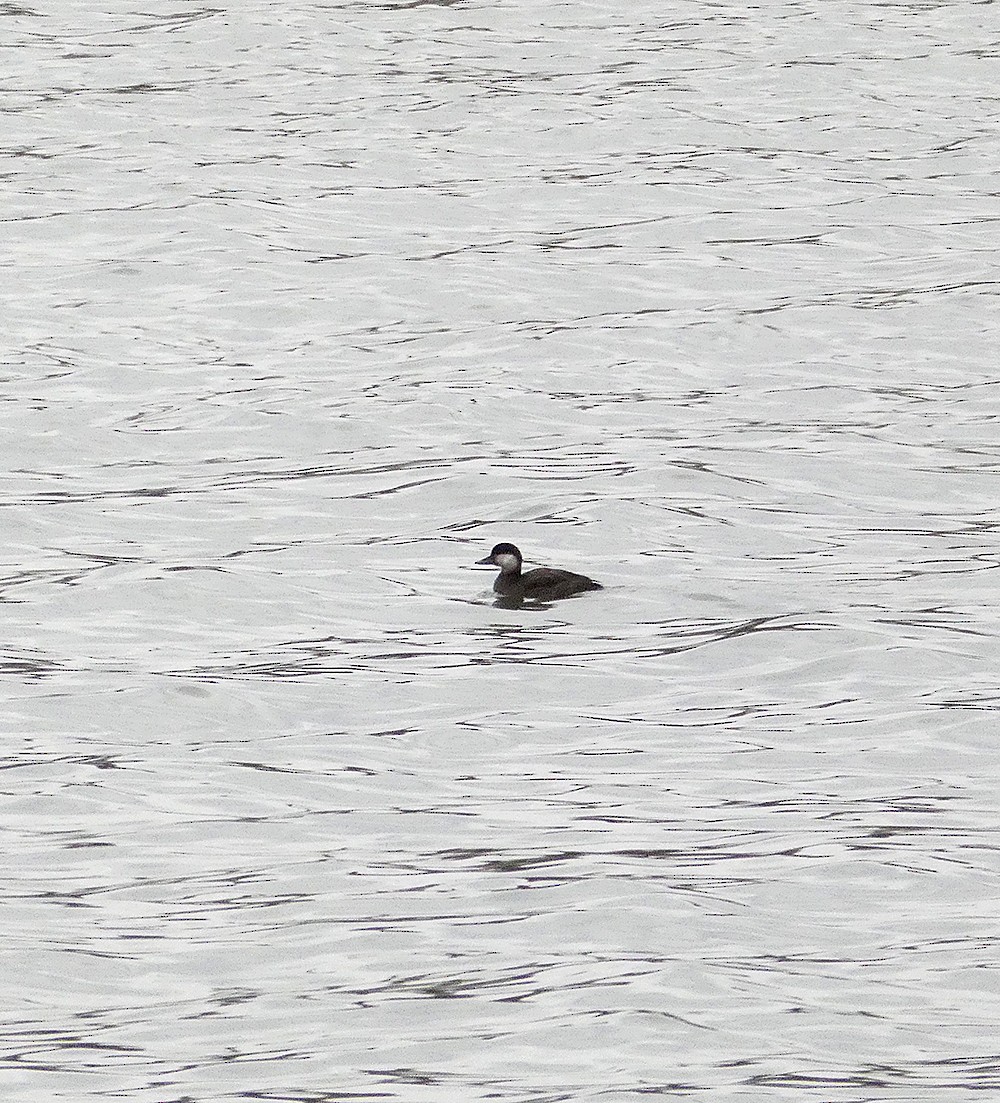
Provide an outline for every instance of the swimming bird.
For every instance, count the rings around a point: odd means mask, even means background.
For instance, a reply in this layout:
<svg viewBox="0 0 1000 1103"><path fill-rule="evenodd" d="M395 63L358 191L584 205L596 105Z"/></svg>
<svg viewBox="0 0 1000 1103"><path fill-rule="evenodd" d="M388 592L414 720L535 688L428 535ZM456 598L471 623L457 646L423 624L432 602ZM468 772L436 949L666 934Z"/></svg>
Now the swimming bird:
<svg viewBox="0 0 1000 1103"><path fill-rule="evenodd" d="M478 561L475 565L492 565L500 568L500 573L494 582L493 589L506 602L516 603L526 599L546 602L565 598L581 592L602 589L601 585L588 577L561 569L537 568L522 574L521 570L523 558L518 548L509 542L496 544L488 556Z"/></svg>

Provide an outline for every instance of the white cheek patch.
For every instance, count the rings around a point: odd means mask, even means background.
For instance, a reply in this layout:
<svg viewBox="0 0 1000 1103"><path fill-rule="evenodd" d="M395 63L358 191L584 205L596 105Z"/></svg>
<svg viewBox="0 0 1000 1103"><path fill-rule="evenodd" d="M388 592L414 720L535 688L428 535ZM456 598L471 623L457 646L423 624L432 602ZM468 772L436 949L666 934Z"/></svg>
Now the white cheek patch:
<svg viewBox="0 0 1000 1103"><path fill-rule="evenodd" d="M516 557L508 553L500 553L495 558L495 563L503 571L511 571L517 569L518 561Z"/></svg>

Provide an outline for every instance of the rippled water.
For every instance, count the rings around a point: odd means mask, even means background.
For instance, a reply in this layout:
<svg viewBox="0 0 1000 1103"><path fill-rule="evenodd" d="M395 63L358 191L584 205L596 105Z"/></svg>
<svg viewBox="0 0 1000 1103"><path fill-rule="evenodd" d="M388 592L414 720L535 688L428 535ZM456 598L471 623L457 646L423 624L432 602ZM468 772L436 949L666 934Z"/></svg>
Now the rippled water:
<svg viewBox="0 0 1000 1103"><path fill-rule="evenodd" d="M4 756L1 1086L16 1101L436 1100L957 1100L1000 1093L1000 886L997 479L1000 454L996 61L1000 36L991 4L899 3L406 3L5 7L4 28L2 494ZM495 609L488 575L468 568L498 540L515 540L532 560L593 573L606 590L540 609Z"/></svg>

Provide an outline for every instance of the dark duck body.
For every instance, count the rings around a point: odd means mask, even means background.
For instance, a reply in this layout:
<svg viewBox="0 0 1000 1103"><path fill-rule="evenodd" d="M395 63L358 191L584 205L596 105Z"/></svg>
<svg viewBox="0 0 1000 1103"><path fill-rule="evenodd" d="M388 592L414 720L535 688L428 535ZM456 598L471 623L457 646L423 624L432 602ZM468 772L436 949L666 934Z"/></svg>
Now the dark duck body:
<svg viewBox="0 0 1000 1103"><path fill-rule="evenodd" d="M494 582L493 589L505 602L517 603L523 600L532 600L544 602L562 599L582 592L603 589L601 585L588 577L561 569L539 568L522 573L522 555L517 547L509 543L501 543L494 546L490 554L482 560L477 561L477 565L492 565L500 568L500 573Z"/></svg>

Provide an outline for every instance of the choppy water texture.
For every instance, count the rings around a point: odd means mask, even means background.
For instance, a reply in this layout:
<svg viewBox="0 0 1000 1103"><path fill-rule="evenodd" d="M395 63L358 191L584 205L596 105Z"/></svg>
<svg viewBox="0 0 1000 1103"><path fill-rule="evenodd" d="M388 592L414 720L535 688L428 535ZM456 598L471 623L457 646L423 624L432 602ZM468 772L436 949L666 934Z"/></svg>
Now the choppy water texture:
<svg viewBox="0 0 1000 1103"><path fill-rule="evenodd" d="M2 511L3 835L0 1089L17 1103L425 1100L949 1101L1000 1096L998 498L998 8L986 3L498 3L168 4L154 3L7 5L0 13L3 109ZM531 560L594 574L607 588L543 610L494 609L487 575L468 568L498 540L516 541Z"/></svg>

